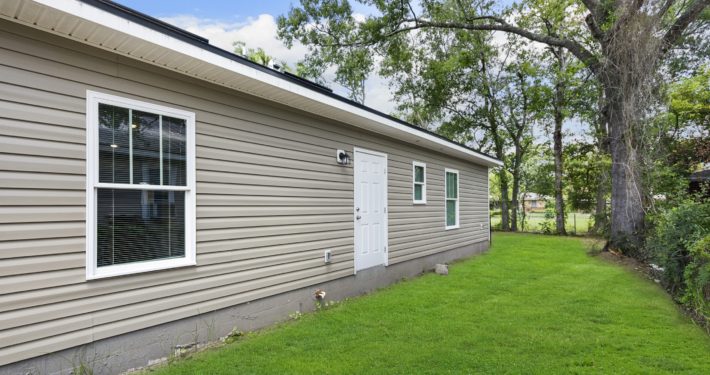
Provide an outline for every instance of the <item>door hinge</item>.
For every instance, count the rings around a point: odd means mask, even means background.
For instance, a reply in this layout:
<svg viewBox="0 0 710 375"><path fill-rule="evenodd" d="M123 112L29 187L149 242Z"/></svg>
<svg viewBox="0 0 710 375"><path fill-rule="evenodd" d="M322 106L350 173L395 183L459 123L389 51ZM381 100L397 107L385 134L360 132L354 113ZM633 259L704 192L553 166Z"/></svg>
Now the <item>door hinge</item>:
<svg viewBox="0 0 710 375"><path fill-rule="evenodd" d="M385 254L387 252L387 248L385 245L384 250Z"/></svg>
<svg viewBox="0 0 710 375"><path fill-rule="evenodd" d="M384 207L384 213L387 213L387 207Z"/></svg>

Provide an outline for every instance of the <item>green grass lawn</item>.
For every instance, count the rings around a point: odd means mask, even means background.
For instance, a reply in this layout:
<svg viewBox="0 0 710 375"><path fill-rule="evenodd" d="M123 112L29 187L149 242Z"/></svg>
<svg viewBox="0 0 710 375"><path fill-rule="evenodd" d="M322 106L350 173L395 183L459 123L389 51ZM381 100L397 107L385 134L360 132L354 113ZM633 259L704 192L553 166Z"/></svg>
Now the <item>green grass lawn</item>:
<svg viewBox="0 0 710 375"><path fill-rule="evenodd" d="M710 337L681 312L660 287L631 271L588 255L582 239L525 234L496 233L490 252L452 266L447 277L429 274L335 306L264 331L249 334L240 341L181 360L158 370L159 374L467 374L471 373L522 374L634 373L645 374L681 373L710 375Z"/></svg>
<svg viewBox="0 0 710 375"><path fill-rule="evenodd" d="M584 234L588 233L591 225L593 225L592 214L579 212L573 213L566 213L565 222L565 228L568 234ZM542 224L546 221L544 212L530 212L526 214L524 232L538 232L542 231ZM491 225L495 228L500 225L501 219L500 214L491 217ZM554 231L555 225L554 217L553 219L546 219L550 222L550 227Z"/></svg>

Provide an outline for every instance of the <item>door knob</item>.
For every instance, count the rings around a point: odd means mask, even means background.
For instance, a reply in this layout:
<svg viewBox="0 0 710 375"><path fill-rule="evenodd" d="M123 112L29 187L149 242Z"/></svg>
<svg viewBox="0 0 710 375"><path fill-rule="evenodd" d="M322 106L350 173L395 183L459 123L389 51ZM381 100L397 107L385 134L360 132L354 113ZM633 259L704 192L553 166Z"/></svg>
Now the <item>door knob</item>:
<svg viewBox="0 0 710 375"><path fill-rule="evenodd" d="M361 218L360 214L359 216L358 214L356 217L357 220L360 220Z"/></svg>

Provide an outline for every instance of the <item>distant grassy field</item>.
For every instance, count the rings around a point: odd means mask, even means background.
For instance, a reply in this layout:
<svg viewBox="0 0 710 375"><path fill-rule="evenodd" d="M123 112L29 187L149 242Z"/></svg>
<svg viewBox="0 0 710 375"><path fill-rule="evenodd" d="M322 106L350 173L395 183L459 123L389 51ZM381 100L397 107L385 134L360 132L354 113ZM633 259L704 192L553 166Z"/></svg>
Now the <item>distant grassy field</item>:
<svg viewBox="0 0 710 375"><path fill-rule="evenodd" d="M568 213L565 222L566 232L571 233L584 234L588 233L591 225L593 225L592 214L578 212L576 213ZM528 232L542 232L542 225L546 220L543 212L532 212L526 214L525 227L523 231ZM494 229L500 225L501 218L499 214L491 217L491 223ZM554 219L550 219L551 228L554 228Z"/></svg>
<svg viewBox="0 0 710 375"><path fill-rule="evenodd" d="M276 327L247 335L236 342L157 369L158 374L524 374L710 374L710 337L685 316L659 286L622 266L588 255L584 239L528 234L494 233L491 251L451 266L448 277L428 274L315 313L310 313Z"/></svg>

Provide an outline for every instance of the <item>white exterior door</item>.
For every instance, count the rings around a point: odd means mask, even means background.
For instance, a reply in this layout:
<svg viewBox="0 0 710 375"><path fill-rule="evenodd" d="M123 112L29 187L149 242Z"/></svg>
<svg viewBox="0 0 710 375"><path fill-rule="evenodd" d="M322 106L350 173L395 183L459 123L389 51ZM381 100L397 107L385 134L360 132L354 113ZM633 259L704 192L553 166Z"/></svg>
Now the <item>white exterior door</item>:
<svg viewBox="0 0 710 375"><path fill-rule="evenodd" d="M364 150L356 148L354 152L354 223L355 235L354 239L355 251L355 272L378 265L387 265L387 158L385 154Z"/></svg>

